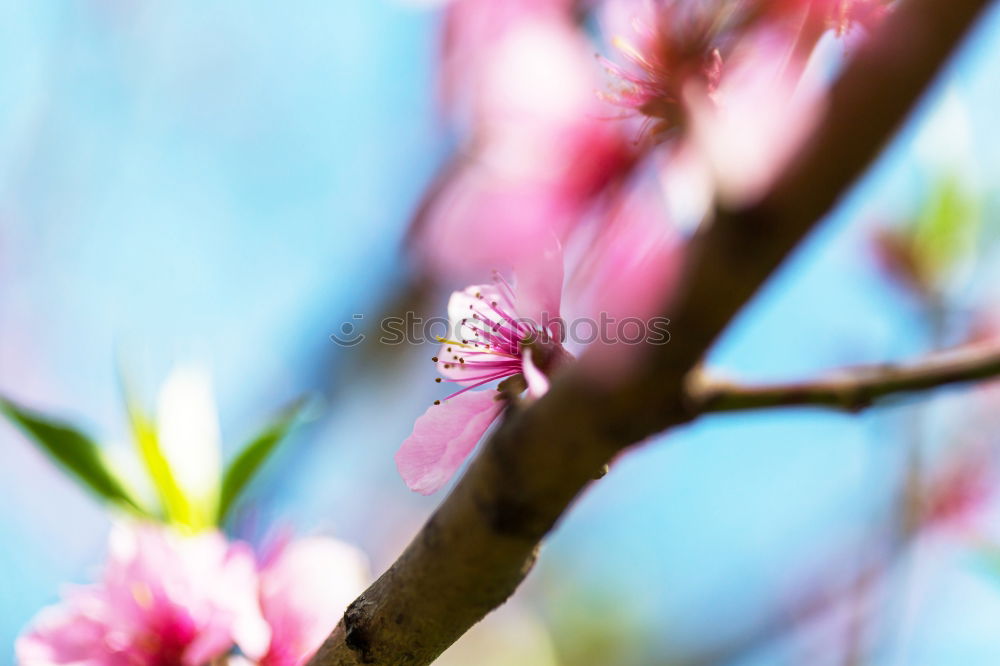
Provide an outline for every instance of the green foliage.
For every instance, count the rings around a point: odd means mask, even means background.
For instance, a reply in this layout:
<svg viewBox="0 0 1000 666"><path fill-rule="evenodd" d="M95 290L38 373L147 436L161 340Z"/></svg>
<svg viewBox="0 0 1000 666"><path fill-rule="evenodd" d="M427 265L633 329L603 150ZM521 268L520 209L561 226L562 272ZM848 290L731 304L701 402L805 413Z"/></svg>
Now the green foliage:
<svg viewBox="0 0 1000 666"><path fill-rule="evenodd" d="M297 421L307 402L307 398L300 398L280 412L253 438L245 445L227 467L223 479L219 500L217 522L221 525L240 495Z"/></svg>
<svg viewBox="0 0 1000 666"><path fill-rule="evenodd" d="M103 499L141 515L197 530L221 525L243 492L297 421L307 403L307 399L299 399L281 411L253 438L238 453L227 467L217 493L213 490L207 498L191 498L178 481L169 457L161 444L157 423L139 404L124 378L120 375L123 398L137 453L157 495L159 510L144 507L103 458L100 446L71 425L22 407L0 396L0 412L18 426L41 448L87 487Z"/></svg>
<svg viewBox="0 0 1000 666"><path fill-rule="evenodd" d="M973 247L980 217L977 202L963 187L958 178L952 174L935 179L920 212L914 222L913 235L914 252L919 263L923 281L927 284L939 284L955 266Z"/></svg>
<svg viewBox="0 0 1000 666"><path fill-rule="evenodd" d="M89 438L73 426L20 406L7 399L0 398L0 411L15 424L20 427L29 438L92 491L105 500L140 514L146 513L138 501L129 494L118 479L104 463L98 446Z"/></svg>

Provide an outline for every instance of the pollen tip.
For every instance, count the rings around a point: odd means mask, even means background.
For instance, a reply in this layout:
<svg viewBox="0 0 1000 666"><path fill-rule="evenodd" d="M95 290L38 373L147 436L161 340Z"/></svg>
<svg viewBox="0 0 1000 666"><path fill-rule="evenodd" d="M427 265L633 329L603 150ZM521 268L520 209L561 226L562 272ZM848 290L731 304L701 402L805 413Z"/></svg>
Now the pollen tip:
<svg viewBox="0 0 1000 666"><path fill-rule="evenodd" d="M439 360L437 356L433 356L431 360L436 363Z"/></svg>
<svg viewBox="0 0 1000 666"><path fill-rule="evenodd" d="M441 383L442 381L442 379L440 378L435 378L435 382L437 383Z"/></svg>
<svg viewBox="0 0 1000 666"><path fill-rule="evenodd" d="M441 403L441 401L439 400L435 400L433 404L436 405L440 405Z"/></svg>

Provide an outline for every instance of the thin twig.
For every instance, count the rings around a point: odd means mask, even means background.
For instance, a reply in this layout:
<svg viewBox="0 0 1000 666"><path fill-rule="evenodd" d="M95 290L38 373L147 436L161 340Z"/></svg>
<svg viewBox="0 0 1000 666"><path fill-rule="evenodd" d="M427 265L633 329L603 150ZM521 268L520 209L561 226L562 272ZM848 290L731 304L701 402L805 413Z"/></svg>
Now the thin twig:
<svg viewBox="0 0 1000 666"><path fill-rule="evenodd" d="M795 406L811 406L852 411L864 409L887 397L930 390L949 385L980 381L1000 377L1000 348L993 346L977 346L932 354L918 361L906 364L886 364L848 368L819 379L796 382L755 385L741 384L714 378L697 371L688 385L691 408L695 413L738 411Z"/></svg>

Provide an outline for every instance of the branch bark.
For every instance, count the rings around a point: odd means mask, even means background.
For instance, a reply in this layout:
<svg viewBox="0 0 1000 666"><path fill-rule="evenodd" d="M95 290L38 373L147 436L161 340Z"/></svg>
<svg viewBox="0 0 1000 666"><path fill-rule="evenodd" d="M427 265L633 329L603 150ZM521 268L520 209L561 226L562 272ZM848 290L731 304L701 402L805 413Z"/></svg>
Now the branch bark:
<svg viewBox="0 0 1000 666"><path fill-rule="evenodd" d="M851 62L833 88L827 113L807 143L761 201L748 209L719 211L713 224L693 242L681 288L671 308L672 343L645 350L643 362L624 384L596 383L577 365L556 378L546 396L528 408L509 414L450 493L394 564L356 600L310 663L314 666L370 664L401 665L428 664L472 626L511 595L534 564L540 542L585 487L616 453L652 434L692 419L686 399L685 379L723 329L788 254L876 156L987 0L906 0Z"/></svg>
<svg viewBox="0 0 1000 666"><path fill-rule="evenodd" d="M884 364L849 368L816 380L765 385L745 385L713 378L697 373L689 384L689 398L692 410L697 414L797 406L810 406L851 411L864 409L887 397L929 390L949 385L972 382L1000 377L1000 348L976 346L937 353L910 364Z"/></svg>

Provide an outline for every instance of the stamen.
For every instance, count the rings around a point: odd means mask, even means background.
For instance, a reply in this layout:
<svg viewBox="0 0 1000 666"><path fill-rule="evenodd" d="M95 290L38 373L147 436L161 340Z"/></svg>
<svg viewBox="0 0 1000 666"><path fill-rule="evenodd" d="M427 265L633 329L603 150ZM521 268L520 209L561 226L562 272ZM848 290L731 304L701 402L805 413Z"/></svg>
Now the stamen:
<svg viewBox="0 0 1000 666"><path fill-rule="evenodd" d="M506 374L497 374L497 375L490 377L479 382L464 388L446 397L445 400L449 399L489 382L498 379L502 377L507 376Z"/></svg>
<svg viewBox="0 0 1000 666"><path fill-rule="evenodd" d="M460 342L452 340L439 336L435 337L439 343L448 344L455 346L462 347L470 347L467 340L464 340ZM447 351L451 353L452 348L448 346Z"/></svg>
<svg viewBox="0 0 1000 666"><path fill-rule="evenodd" d="M516 301L513 288L499 271L493 270L494 280L501 291L501 294L506 297L508 304L512 304Z"/></svg>

